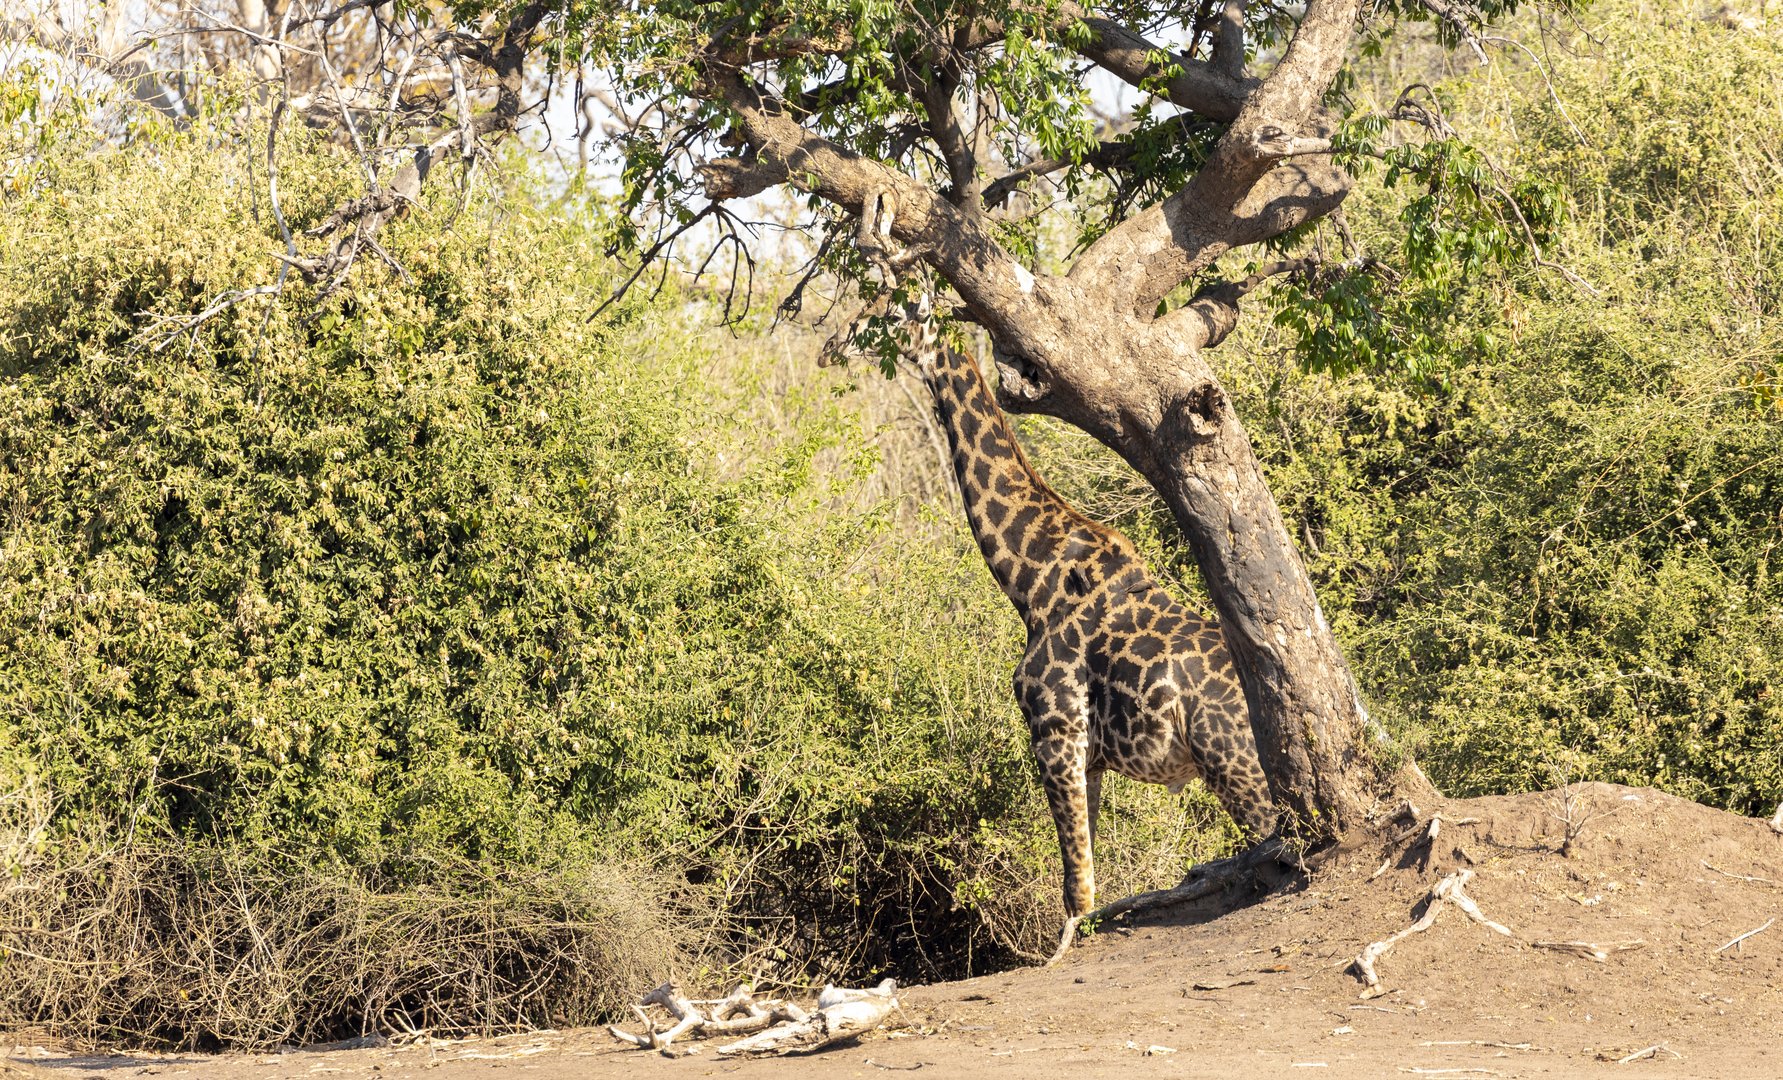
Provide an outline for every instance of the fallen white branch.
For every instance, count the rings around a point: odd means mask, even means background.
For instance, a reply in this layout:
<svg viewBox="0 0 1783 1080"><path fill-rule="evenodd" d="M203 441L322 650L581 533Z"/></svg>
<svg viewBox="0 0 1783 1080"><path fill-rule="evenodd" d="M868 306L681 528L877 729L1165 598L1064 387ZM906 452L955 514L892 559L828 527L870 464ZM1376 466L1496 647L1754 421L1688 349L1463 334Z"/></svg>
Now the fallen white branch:
<svg viewBox="0 0 1783 1080"><path fill-rule="evenodd" d="M749 983L741 984L725 998L696 1003L683 996L673 981L657 986L631 1007L644 1029L643 1035L612 1026L608 1028L612 1037L639 1047L667 1051L675 1040L688 1033L701 1037L720 1035L743 1035L761 1031L777 1023L802 1021L809 1015L797 1006L777 999L756 1001ZM652 1006L664 1009L674 1021L667 1029L659 1030L649 1011Z"/></svg>
<svg viewBox="0 0 1783 1080"><path fill-rule="evenodd" d="M895 981L887 980L875 988L858 990L826 986L818 998L814 1014L793 1003L778 999L756 1000L749 984L742 984L724 998L696 1002L685 997L673 981L657 986L631 1007L644 1029L642 1035L610 1025L609 1032L616 1039L638 1047L669 1053L675 1040L691 1033L692 1037L748 1036L718 1049L719 1054L740 1055L810 1051L876 1029L897 1006ZM665 1029L659 1029L652 1008L663 1010L673 1022Z"/></svg>
<svg viewBox="0 0 1783 1080"><path fill-rule="evenodd" d="M812 1051L875 1030L897 1006L895 981L888 979L871 990L849 990L827 986L818 999L818 1011L801 1020L784 1023L750 1037L718 1048L719 1055L785 1054Z"/></svg>
<svg viewBox="0 0 1783 1080"><path fill-rule="evenodd" d="M1718 954L1736 946L1745 940L1765 931L1771 927L1777 920L1773 917L1761 926L1740 935L1734 938L1714 951Z"/></svg>
<svg viewBox="0 0 1783 1080"><path fill-rule="evenodd" d="M1718 868L1704 860L1699 860L1700 864L1705 868L1713 872L1729 878L1751 883L1759 883L1773 885L1778 884L1773 880L1765 877L1736 874Z"/></svg>
<svg viewBox="0 0 1783 1080"><path fill-rule="evenodd" d="M1647 1057L1657 1056L1658 1052L1663 1051L1681 1059L1683 1055L1671 1050L1663 1044L1658 1044L1636 1051L1617 1060L1617 1064L1626 1064Z"/></svg>

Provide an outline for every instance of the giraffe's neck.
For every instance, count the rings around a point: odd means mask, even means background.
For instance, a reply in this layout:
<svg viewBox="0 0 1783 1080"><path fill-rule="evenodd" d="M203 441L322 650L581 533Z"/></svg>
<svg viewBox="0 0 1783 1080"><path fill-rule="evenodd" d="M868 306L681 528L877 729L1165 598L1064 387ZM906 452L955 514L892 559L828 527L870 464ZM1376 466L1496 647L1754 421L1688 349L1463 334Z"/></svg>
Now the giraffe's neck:
<svg viewBox="0 0 1783 1080"><path fill-rule="evenodd" d="M941 347L922 366L938 418L947 435L967 517L993 576L1026 620L1036 617L1051 607L1065 586L1064 577L1092 537L1094 526L1071 509L1034 472L1019 447L1008 424L977 364L968 356Z"/></svg>

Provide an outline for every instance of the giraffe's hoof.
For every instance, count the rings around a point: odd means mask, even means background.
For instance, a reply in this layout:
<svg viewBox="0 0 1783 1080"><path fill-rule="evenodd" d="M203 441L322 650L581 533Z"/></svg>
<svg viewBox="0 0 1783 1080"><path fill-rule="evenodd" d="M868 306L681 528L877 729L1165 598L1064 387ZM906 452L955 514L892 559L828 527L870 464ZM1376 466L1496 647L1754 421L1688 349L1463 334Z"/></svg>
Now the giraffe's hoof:
<svg viewBox="0 0 1783 1080"><path fill-rule="evenodd" d="M1057 947L1051 956L1046 960L1044 965L1049 967L1056 964L1063 958L1070 948L1076 936L1077 930L1083 916L1072 916L1065 921L1064 927Z"/></svg>

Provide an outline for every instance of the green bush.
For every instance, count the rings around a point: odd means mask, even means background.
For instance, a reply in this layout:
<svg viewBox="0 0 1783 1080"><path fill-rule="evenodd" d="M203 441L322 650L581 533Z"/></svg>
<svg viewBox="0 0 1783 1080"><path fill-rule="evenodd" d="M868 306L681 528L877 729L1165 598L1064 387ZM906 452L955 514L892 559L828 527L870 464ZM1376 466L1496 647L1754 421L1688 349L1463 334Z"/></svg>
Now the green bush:
<svg viewBox="0 0 1783 1080"><path fill-rule="evenodd" d="M264 891L283 872L314 894L373 898L451 936L425 909L501 899L523 913L558 895L559 925L502 930L512 970L557 980L562 993L436 1004L432 1023L555 1022L612 1006L652 964L694 978L704 964L784 976L929 978L978 970L1048 939L1058 916L1056 846L1007 682L1021 647L1019 622L958 530L901 532L892 506L858 496L875 463L857 417L820 393L778 403L789 422L769 438L738 389L759 384L768 350L702 334L704 320L640 301L590 322L615 280L588 225L537 199L523 175L458 218L451 185L381 237L403 276L368 255L329 300L293 278L279 298L220 299L275 283L282 242L241 153L265 139L229 120L143 134L127 149L50 153L0 216L0 737L55 802L59 855L30 870L39 893L84 874L142 881L135 900L81 886L97 941L185 932L167 920L117 921L163 902L209 911L217 865ZM210 975L80 998L22 947L0 967L0 1009L75 1035L247 1043L394 1021L411 991L352 992L357 1021L336 1008L272 1017L218 998ZM1187 859L1229 842L1210 803L1117 784L1109 793L1109 891L1173 882ZM354 163L304 136L285 132L279 150L284 213L302 230L354 190ZM685 929L605 955L571 931L616 917L582 883L603 868ZM296 924L274 928L319 971L365 943ZM598 986L564 982L567 939ZM327 980L290 985L297 1000L323 1001Z"/></svg>

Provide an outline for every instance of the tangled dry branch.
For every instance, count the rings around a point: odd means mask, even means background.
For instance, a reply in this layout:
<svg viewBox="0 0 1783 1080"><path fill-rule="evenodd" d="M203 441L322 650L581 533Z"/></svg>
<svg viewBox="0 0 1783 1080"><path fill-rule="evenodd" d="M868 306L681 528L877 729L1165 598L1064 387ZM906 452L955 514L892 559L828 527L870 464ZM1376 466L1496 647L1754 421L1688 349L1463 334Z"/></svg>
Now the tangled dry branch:
<svg viewBox="0 0 1783 1080"><path fill-rule="evenodd" d="M471 864L410 867L401 873L430 879L383 882L362 871L280 863L243 852L200 845L140 842L118 848L98 847L85 856L41 861L0 892L0 936L9 955L0 968L0 1024L24 1020L77 1047L114 1042L247 1048L309 1043L372 1031L481 1032L584 1021L625 1007L624 987L652 968L678 961L676 930L666 923L662 899L612 867L530 875L494 874Z"/></svg>
<svg viewBox="0 0 1783 1080"><path fill-rule="evenodd" d="M871 989L846 989L827 985L818 996L814 1012L782 999L755 1000L751 985L741 984L725 998L696 1002L685 997L673 981L663 983L641 998L632 1008L645 1030L641 1035L612 1025L608 1029L615 1039L643 1048L658 1050L673 1057L672 1042L686 1033L698 1038L729 1035L748 1036L717 1048L716 1053L728 1056L781 1055L814 1051L877 1029L897 1006L895 981L888 979ZM674 1021L667 1029L658 1029L650 1008L663 1009ZM698 1046L681 1053L698 1053Z"/></svg>

